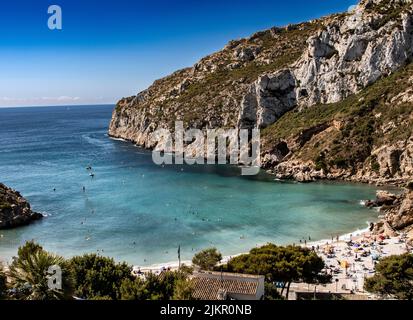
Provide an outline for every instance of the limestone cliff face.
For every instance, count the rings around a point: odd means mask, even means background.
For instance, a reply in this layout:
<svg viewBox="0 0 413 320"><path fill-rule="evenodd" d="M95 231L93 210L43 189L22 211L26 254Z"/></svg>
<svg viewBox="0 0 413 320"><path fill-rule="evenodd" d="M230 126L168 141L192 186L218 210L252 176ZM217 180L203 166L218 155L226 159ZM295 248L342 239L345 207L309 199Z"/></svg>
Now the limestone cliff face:
<svg viewBox="0 0 413 320"><path fill-rule="evenodd" d="M412 58L413 42L412 8L410 1L400 0L387 1L372 0L364 1L348 16L331 22L316 35L308 39L308 48L306 52L293 68L298 83L297 92L300 107L306 107L316 104L326 104L340 101L374 83L383 76L387 76L406 64Z"/></svg>
<svg viewBox="0 0 413 320"><path fill-rule="evenodd" d="M413 243L413 185L410 190L408 189L403 193L399 195L395 195L384 191L378 191L377 194L376 200L367 202L367 206L374 207L380 207L380 211L382 215L382 219L375 225L373 231L377 234L384 234L388 236L395 236L399 232L407 233L409 241Z"/></svg>
<svg viewBox="0 0 413 320"><path fill-rule="evenodd" d="M30 204L16 191L11 189L0 183L0 229L12 228L28 224L35 220L41 219L43 216L39 213L33 212L30 207Z"/></svg>
<svg viewBox="0 0 413 320"><path fill-rule="evenodd" d="M319 104L326 104L338 102L372 84L382 77L387 76L406 64L412 58L413 42L412 8L408 1L397 0L389 1L363 1L351 14L341 17L326 20L318 32L307 40L308 47L298 61L290 66L288 70L260 77L252 86L253 99L249 93L241 105L241 122L251 119L250 115L255 109L257 114L256 123L260 126L267 126L275 122L281 115L297 106L304 108ZM283 84L285 88L280 90L276 85L271 88L271 84ZM390 14L394 15L388 20Z"/></svg>
<svg viewBox="0 0 413 320"><path fill-rule="evenodd" d="M232 41L222 50L204 58L191 68L180 70L162 79L156 81L147 89L134 96L121 99L114 110L109 130L110 135L127 139L145 147L151 147L150 138L151 133L158 128L169 128L173 129L175 120L183 120L187 127L198 128L236 127L240 121L240 116L242 101L247 100L249 95L254 100L254 90L251 86L260 76L277 72L298 59L307 46L306 41L310 35L315 34L322 23L321 19L312 22L281 28L275 28L254 34L250 38ZM277 117L266 111L261 107L261 103L275 110L271 105L277 97L282 99L286 106L280 106L283 112L276 112L280 116L284 112L294 107L296 103L293 96L284 98L282 92L272 99L272 87L275 84L271 83L267 91L268 97L258 99L259 108L256 112L261 114L257 117L265 124L269 116L271 122L277 121ZM251 112L251 119L241 119L242 122L255 126L257 119L255 113ZM295 88L295 83L285 90ZM264 85L265 79L259 82ZM289 80L294 81L290 74Z"/></svg>
<svg viewBox="0 0 413 320"><path fill-rule="evenodd" d="M152 148L151 133L158 128L173 128L174 120L183 120L187 127L207 129L219 127L258 128L265 129L263 155L265 166L281 178L291 178L303 181L328 178L364 181L403 183L413 177L413 138L410 131L397 132L398 122L407 128L412 124L413 93L410 88L410 69L394 80L400 82L399 89L388 93L383 99L380 92L371 92L371 86L395 74L411 62L413 55L413 9L412 0L363 0L352 12L331 16L305 23L258 32L249 38L230 42L224 49L203 59L191 68L184 69L157 81L149 88L135 96L121 99L114 111L109 131L110 135L127 139L147 148ZM350 131L349 122L359 118L363 121L372 120L371 128L381 139L363 139L354 127ZM333 136L338 139L340 134L345 139L355 138L348 143L347 153L333 146L328 137ZM380 108L388 109L394 105L400 119L387 116ZM278 126L291 127L296 124L300 132L284 132ZM354 100L352 112L345 101ZM318 139L324 148L314 147ZM357 152L357 156L349 155L352 149ZM325 116L328 108L332 110L329 116Z"/></svg>

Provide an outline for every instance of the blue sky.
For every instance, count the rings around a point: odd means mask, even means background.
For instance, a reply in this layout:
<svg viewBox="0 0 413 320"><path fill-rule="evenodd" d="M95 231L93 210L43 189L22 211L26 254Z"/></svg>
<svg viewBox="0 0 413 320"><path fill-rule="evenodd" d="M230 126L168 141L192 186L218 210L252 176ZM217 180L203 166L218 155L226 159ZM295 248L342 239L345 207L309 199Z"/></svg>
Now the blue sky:
<svg viewBox="0 0 413 320"><path fill-rule="evenodd" d="M292 0L288 1L266 0L204 0L134 1L118 0L114 1L78 0L57 1L51 0L14 0L0 3L0 106L92 104L115 103L120 97L132 95L145 88L155 80L180 68L190 66L204 56L220 49L230 40L248 36L257 31L269 28L307 20L332 13L345 11L357 0ZM63 16L63 30L51 30L47 28L48 7L54 4L61 5Z"/></svg>

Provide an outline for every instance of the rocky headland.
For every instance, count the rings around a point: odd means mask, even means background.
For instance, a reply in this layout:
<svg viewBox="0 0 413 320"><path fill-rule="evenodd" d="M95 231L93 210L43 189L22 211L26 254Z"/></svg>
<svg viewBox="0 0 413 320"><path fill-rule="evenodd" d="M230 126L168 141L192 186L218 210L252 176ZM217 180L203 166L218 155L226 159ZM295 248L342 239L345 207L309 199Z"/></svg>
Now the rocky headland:
<svg viewBox="0 0 413 320"><path fill-rule="evenodd" d="M25 198L22 197L20 193L0 183L0 229L7 229L29 224L33 221L41 219L43 217L42 214L38 213L32 211L30 205Z"/></svg>
<svg viewBox="0 0 413 320"><path fill-rule="evenodd" d="M381 215L380 220L374 225L373 232L375 234L383 234L386 236L393 237L400 233L405 233L409 241L413 244L413 183L409 183L403 193L399 194L394 194L387 191L378 191L375 200L367 201L365 206L372 208L378 208Z"/></svg>
<svg viewBox="0 0 413 320"><path fill-rule="evenodd" d="M181 70L154 82L152 86L134 96L120 99L114 110L109 130L111 136L126 139L146 148L155 147L150 135L158 128L174 129L174 121L183 121L186 128L261 128L263 168L282 179L293 179L304 182L322 179L336 179L378 184L404 185L413 179L413 54L413 0L362 0L354 10L303 23L257 32L249 38L231 41L220 51L202 59L192 67Z"/></svg>

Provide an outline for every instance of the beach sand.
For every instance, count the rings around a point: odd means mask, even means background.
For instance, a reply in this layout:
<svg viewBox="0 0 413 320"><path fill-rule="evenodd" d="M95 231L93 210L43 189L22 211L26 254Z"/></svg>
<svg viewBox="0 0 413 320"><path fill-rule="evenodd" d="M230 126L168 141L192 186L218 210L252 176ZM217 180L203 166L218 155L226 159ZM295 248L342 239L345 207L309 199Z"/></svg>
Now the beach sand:
<svg viewBox="0 0 413 320"><path fill-rule="evenodd" d="M333 276L332 283L326 285L318 286L299 283L291 285L291 291L304 292L318 292L348 294L366 295L369 298L375 298L364 291L364 283L365 279L374 275L375 264L382 258L390 256L413 252L412 248L407 245L404 233L394 237L387 237L370 234L372 233L366 230L357 234L343 236L334 241L320 241L316 243L315 250L320 257L322 257L326 265L326 271ZM308 244L307 247L312 248L315 244Z"/></svg>
<svg viewBox="0 0 413 320"><path fill-rule="evenodd" d="M413 252L412 248L406 245L404 234L394 237L390 237L386 238L382 236L372 235L368 229L364 229L340 236L340 237L328 240L322 240L299 245L315 250L319 256L323 259L326 265L326 271L333 276L331 284L317 286L300 283L293 283L290 289L291 299L295 292L316 292L347 294L355 294L369 298L375 298L363 290L365 278L370 277L374 275L374 267L379 259L393 255L399 255L408 252ZM134 266L134 271L144 273L151 272L157 274L166 269L171 270L178 270L178 262L172 262L170 263L153 265L149 267L144 267ZM236 255L223 258L221 262L223 265ZM182 261L181 263L191 267L191 261Z"/></svg>

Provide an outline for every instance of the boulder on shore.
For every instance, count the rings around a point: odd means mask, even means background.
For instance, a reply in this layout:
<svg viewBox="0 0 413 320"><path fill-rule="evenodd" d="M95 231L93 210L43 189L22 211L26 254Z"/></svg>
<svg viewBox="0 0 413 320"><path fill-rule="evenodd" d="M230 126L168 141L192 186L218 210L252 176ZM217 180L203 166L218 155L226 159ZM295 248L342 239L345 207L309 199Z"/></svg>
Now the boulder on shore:
<svg viewBox="0 0 413 320"><path fill-rule="evenodd" d="M398 200L398 196L386 191L385 191L380 190L376 192L376 199L374 200L370 200L366 201L365 205L368 207L375 207L390 206L395 204L396 200Z"/></svg>
<svg viewBox="0 0 413 320"><path fill-rule="evenodd" d="M396 195L383 191L377 192L377 200L366 202L366 206L373 207L380 207L380 211L384 214L384 219L375 225L374 233L393 233L397 231L409 231L413 226L413 191L407 189L406 192L400 195Z"/></svg>
<svg viewBox="0 0 413 320"><path fill-rule="evenodd" d="M32 211L30 205L26 199L22 197L20 193L0 183L0 229L7 229L29 224L33 221L41 219L43 216L42 214Z"/></svg>

